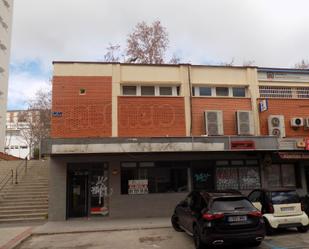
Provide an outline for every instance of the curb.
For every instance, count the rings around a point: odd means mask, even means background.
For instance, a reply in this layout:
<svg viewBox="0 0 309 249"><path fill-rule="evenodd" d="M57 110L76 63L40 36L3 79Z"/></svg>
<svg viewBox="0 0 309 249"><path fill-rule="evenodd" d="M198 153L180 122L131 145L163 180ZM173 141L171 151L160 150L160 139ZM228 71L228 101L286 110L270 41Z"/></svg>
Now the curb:
<svg viewBox="0 0 309 249"><path fill-rule="evenodd" d="M169 225L161 225L163 226L159 226L149 227L150 226L142 227L136 227L128 228L130 227L124 228L109 228L105 229L87 230L80 230L72 231L54 232L34 232L33 231L32 236L45 236L49 235L66 234L87 233L104 232L126 231L145 230L156 229L171 228L171 226ZM1 247L0 249L2 249Z"/></svg>
<svg viewBox="0 0 309 249"><path fill-rule="evenodd" d="M20 244L32 235L32 231L33 227L29 228L23 232L16 236L5 244L6 245L1 246L0 249L12 249L19 245Z"/></svg>

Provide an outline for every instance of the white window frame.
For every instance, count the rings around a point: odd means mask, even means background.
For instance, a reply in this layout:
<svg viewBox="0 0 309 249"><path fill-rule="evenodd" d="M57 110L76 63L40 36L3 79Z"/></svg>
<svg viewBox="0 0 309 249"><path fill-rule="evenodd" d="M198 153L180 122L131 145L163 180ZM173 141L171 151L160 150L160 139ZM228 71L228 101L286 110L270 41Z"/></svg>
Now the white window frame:
<svg viewBox="0 0 309 249"><path fill-rule="evenodd" d="M246 86L218 86L201 85L197 86L193 86L194 90L194 97L209 97L226 98L248 98L248 87ZM219 87L224 87L228 88L228 96L217 96L216 93L216 88ZM233 96L233 88L245 88L245 96L243 97ZM200 93L200 87L210 87L211 89L211 96L201 96Z"/></svg>
<svg viewBox="0 0 309 249"><path fill-rule="evenodd" d="M177 93L177 87L181 86L179 85L159 85L141 84L122 84L121 87L121 95L124 96L132 97L136 96L149 97L157 96L155 97L173 97L178 96ZM155 95L141 95L141 87L143 86L154 86L155 90ZM124 95L123 92L123 87L125 86L136 86L136 95ZM171 87L172 89L172 95L160 95L160 87ZM180 94L179 95L180 97Z"/></svg>

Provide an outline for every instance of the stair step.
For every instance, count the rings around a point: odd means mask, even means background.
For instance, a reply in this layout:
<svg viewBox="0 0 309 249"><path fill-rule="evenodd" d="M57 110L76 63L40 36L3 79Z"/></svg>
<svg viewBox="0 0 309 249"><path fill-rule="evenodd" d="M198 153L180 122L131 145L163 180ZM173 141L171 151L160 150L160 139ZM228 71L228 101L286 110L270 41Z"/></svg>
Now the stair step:
<svg viewBox="0 0 309 249"><path fill-rule="evenodd" d="M42 208L40 209L18 209L4 210L0 210L0 216L3 215L24 214L34 213L32 214L39 213L47 213L48 208Z"/></svg>
<svg viewBox="0 0 309 249"><path fill-rule="evenodd" d="M7 194L4 194L3 192L3 196L25 196L29 195L31 196L44 195L48 195L48 191L47 190L45 191L30 191L20 192L22 191L11 192Z"/></svg>
<svg viewBox="0 0 309 249"><path fill-rule="evenodd" d="M4 196L3 197L4 200L17 199L32 199L47 198L48 194L46 193L36 193L38 194L30 193L30 194L28 193L23 194L25 195L21 194L12 194Z"/></svg>
<svg viewBox="0 0 309 249"><path fill-rule="evenodd" d="M32 217L16 218L2 219L0 220L0 224L3 223L16 222L21 223L19 222L24 222L39 221L44 221L46 220L46 216L42 217Z"/></svg>
<svg viewBox="0 0 309 249"><path fill-rule="evenodd" d="M24 200L26 199L21 200L17 199L15 200L9 199L11 200L4 200L0 202L1 207L2 206L9 205L13 204L12 205L16 204L17 206L19 203L26 204L28 205L29 203L32 204L39 204L48 203L48 198L43 198L45 199L30 199Z"/></svg>
<svg viewBox="0 0 309 249"><path fill-rule="evenodd" d="M47 215L47 211L45 212L30 213L26 214L12 214L0 215L0 221L4 220L2 219L17 218L28 218L32 217L30 218L46 217Z"/></svg>
<svg viewBox="0 0 309 249"><path fill-rule="evenodd" d="M24 210L33 209L48 209L48 204L46 203L45 205L45 203L40 205L36 204L31 205L29 204L26 205L22 203L18 203L19 205L15 204L17 205L0 205L0 212L2 211L11 210L15 210L20 209Z"/></svg>

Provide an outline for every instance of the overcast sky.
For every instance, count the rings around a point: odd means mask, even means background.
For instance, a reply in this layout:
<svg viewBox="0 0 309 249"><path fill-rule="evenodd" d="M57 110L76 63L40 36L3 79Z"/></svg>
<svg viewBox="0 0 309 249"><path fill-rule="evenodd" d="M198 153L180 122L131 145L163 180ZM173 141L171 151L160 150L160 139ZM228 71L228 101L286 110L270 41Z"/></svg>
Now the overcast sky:
<svg viewBox="0 0 309 249"><path fill-rule="evenodd" d="M253 60L257 66L276 67L291 67L303 58L309 59L309 0L175 0L14 0L13 32L11 54L11 73L9 85L9 96L8 109L15 109L26 108L25 101L32 96L36 90L47 87L51 77L52 65L52 60L75 60L100 61L105 53L105 49L109 43L117 43L124 46L127 34L131 32L136 23L143 21L150 23L159 19L168 30L170 43L169 54L177 53L181 57L183 62L190 62L194 64L218 64L234 60L236 65L242 65L243 61Z"/></svg>

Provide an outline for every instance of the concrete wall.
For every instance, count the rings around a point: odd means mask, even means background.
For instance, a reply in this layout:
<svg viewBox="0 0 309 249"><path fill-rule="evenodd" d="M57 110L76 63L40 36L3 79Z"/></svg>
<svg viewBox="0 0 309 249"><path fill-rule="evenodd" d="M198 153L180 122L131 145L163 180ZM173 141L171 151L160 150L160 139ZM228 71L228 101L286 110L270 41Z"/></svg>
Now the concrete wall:
<svg viewBox="0 0 309 249"><path fill-rule="evenodd" d="M5 6L4 1L0 1L0 15L2 19L2 23L0 23L0 43L4 49L0 48L0 152L4 152L5 135L6 119L7 96L8 92L9 65L10 53L10 49L12 25L13 5L13 0L7 0L9 6ZM4 27L7 26L7 28Z"/></svg>
<svg viewBox="0 0 309 249"><path fill-rule="evenodd" d="M66 219L66 206L67 172L67 167L66 163L56 158L50 158L49 161L50 166L49 170L49 201L48 214L49 220L54 221L60 221Z"/></svg>
<svg viewBox="0 0 309 249"><path fill-rule="evenodd" d="M175 207L177 203L184 199L188 193L171 193L159 194L137 195L121 195L120 186L121 179L120 178L120 162L111 162L110 165L110 185L112 189L112 195L109 201L109 208L110 212L109 216L112 218L118 218L141 217L154 217L171 216ZM114 176L111 172L116 169L119 173Z"/></svg>

